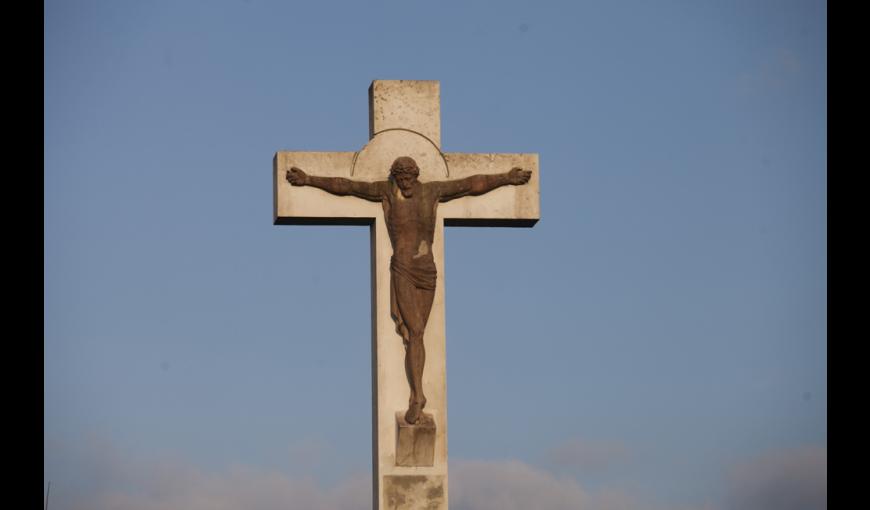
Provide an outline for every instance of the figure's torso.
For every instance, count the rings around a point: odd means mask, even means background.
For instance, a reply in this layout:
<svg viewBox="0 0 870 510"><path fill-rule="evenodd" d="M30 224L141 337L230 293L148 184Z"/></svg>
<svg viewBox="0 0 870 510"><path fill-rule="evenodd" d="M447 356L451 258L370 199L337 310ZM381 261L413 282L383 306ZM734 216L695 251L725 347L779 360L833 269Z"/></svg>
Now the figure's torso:
<svg viewBox="0 0 870 510"><path fill-rule="evenodd" d="M397 186L391 183L388 194L384 200L385 220L393 249L393 256L408 263L421 259L427 259L432 260L432 244L434 237L438 200L437 189L433 186L418 182L411 197L405 198Z"/></svg>

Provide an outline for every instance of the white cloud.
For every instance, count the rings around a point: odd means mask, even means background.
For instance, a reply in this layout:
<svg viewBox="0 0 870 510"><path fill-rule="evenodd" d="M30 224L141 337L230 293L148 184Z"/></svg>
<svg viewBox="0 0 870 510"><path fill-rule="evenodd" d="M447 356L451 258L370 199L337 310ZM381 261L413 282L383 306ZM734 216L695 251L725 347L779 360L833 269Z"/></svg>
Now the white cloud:
<svg viewBox="0 0 870 510"><path fill-rule="evenodd" d="M282 473L246 467L236 467L220 473L207 473L189 466L162 463L150 465L139 470L145 476L139 480L138 486L121 490L105 487L94 493L85 496L71 506L74 510L251 510L366 510L371 508L371 484L369 476L360 475L353 477L332 488L321 487L310 479L292 479Z"/></svg>
<svg viewBox="0 0 870 510"><path fill-rule="evenodd" d="M130 458L106 442L92 442L65 452L77 458L70 458L66 469L47 469L46 477L54 477L50 507L83 510L365 510L372 508L370 473L361 473L331 487L325 487L311 478L295 477L279 471L243 466L217 471L206 471L179 459L146 460ZM455 460L450 463L450 505L453 510L522 510L533 508L543 510L624 510L639 508L632 499L620 491L589 492L571 478L560 477L518 461L471 461ZM75 473L77 481L71 479L69 465L83 467Z"/></svg>
<svg viewBox="0 0 870 510"><path fill-rule="evenodd" d="M371 482L369 474L359 474L333 487L324 487L309 479L295 479L279 472L247 467L236 467L220 472L207 472L185 464L171 461L125 463L114 466L113 484L96 487L74 500L61 503L62 494L53 494L52 504L75 510L332 510L367 510L371 508ZM455 510L623 510L634 509L638 507L630 497L618 491L607 491L593 494L580 487L577 482L569 478L561 478L518 461L497 462L475 461L451 462L450 483L450 506Z"/></svg>
<svg viewBox="0 0 870 510"><path fill-rule="evenodd" d="M794 83L800 79L802 64L798 54L788 48L775 48L766 51L760 55L758 60L754 66L739 75L738 80L741 90L745 93L757 94L772 91L778 91Z"/></svg>
<svg viewBox="0 0 870 510"><path fill-rule="evenodd" d="M363 472L331 487L325 487L310 477L294 477L279 471L246 466L234 466L224 470L206 471L185 460L163 455L148 460L123 453L110 442L97 437L89 437L79 443L46 442L46 448L45 477L52 481L49 508L73 510L359 510L369 510L371 506L371 477ZM311 451L319 452L319 444L313 444Z"/></svg>
<svg viewBox="0 0 870 510"><path fill-rule="evenodd" d="M774 451L765 454L734 467L730 474L730 493L727 507L743 510L822 510L827 508L827 449L822 447L805 447L796 449Z"/></svg>
<svg viewBox="0 0 870 510"><path fill-rule="evenodd" d="M546 461L554 466L575 469L583 473L594 473L606 470L625 462L630 458L629 451L625 444L615 441L587 441L575 439L556 446L548 451L545 456Z"/></svg>
<svg viewBox="0 0 870 510"><path fill-rule="evenodd" d="M52 443L53 456L46 459L46 478L52 480L50 508L82 510L367 510L371 508L371 479L369 473L360 473L332 486L325 486L312 477L296 476L280 471L244 466L215 471L206 471L183 460L163 458L152 460L131 458L105 442L92 442L65 449ZM632 483L625 479L607 488L594 490L569 476L564 476L518 461L490 461L453 459L450 464L449 498L451 510L628 510L677 508L624 489ZM823 448L804 448L769 453L737 465L729 474L726 500L705 502L704 509L777 510L821 510L826 508L827 484L827 451ZM608 446L572 442L561 460L566 463L607 463L621 461L626 455L625 449L617 444ZM581 459L583 452L599 459Z"/></svg>
<svg viewBox="0 0 870 510"><path fill-rule="evenodd" d="M594 494L582 488L575 480L556 476L518 461L497 462L483 461L458 461L451 464L449 489L451 508L457 510L618 510L638 508L635 501L624 493L617 491L598 492Z"/></svg>

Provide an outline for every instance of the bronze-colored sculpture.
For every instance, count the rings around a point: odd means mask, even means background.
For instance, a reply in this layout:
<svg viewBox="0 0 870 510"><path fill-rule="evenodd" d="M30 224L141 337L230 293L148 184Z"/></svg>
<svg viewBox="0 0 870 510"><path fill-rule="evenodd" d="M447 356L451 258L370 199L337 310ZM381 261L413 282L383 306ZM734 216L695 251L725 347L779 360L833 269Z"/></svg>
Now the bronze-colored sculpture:
<svg viewBox="0 0 870 510"><path fill-rule="evenodd" d="M391 315L406 347L405 368L410 388L409 406L404 419L411 424L417 423L426 403L422 382L425 354L423 336L435 294L437 270L431 248L436 224L436 209L439 202L445 202L468 195L482 195L503 185L522 185L529 181L532 172L516 168L502 174L481 174L450 181L418 182L419 168L411 157L399 157L391 164L389 180L370 182L342 178L311 176L293 166L287 173L286 180L296 186L312 186L339 196L350 195L382 204L387 228L393 251L390 265L391 277Z"/></svg>

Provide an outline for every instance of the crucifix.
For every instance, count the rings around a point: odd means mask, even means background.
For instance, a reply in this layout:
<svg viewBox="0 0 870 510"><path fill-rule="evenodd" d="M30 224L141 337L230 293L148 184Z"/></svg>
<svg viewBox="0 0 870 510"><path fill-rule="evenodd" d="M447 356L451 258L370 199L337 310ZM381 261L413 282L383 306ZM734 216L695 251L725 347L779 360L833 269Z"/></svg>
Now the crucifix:
<svg viewBox="0 0 870 510"><path fill-rule="evenodd" d="M370 225L371 240L372 318L372 366L373 508L447 510L447 437L443 241L443 226L495 226L532 227L540 217L538 154L443 153L440 141L440 90L438 81L375 80L369 88L369 142L358 152L277 152L273 160L274 225Z"/></svg>

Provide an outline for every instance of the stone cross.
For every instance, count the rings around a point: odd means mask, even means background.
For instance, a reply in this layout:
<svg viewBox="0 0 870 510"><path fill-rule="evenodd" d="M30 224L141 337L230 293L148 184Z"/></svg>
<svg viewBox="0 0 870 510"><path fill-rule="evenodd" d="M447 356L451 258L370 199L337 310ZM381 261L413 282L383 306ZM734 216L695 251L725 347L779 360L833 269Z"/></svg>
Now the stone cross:
<svg viewBox="0 0 870 510"><path fill-rule="evenodd" d="M446 510L448 498L447 467L447 421L445 343L443 226L493 226L532 227L540 217L538 154L446 153L441 150L440 121L440 89L438 81L375 80L369 88L369 142L358 152L276 152L273 161L274 225L369 225L371 237L372 325L372 375L373 505L375 509L419 509ZM391 260L393 249L385 218L389 205L348 193L338 196L336 188L319 185L305 175L316 176L320 183L339 177L363 182L364 187L384 186L394 162L410 158L417 164L421 183L440 181L443 186L473 176L480 182L499 182L481 196L464 196L438 204L436 200L434 238L421 251L431 250L438 276L434 284L434 296L422 340L425 347L425 368L422 372L422 384L427 400L416 424L406 420L412 383L406 364L405 351L409 339L394 322L395 302L391 298ZM517 167L530 172L521 185L506 185L507 171ZM291 185L290 174L297 171L295 185ZM396 204L403 200L394 187Z"/></svg>

